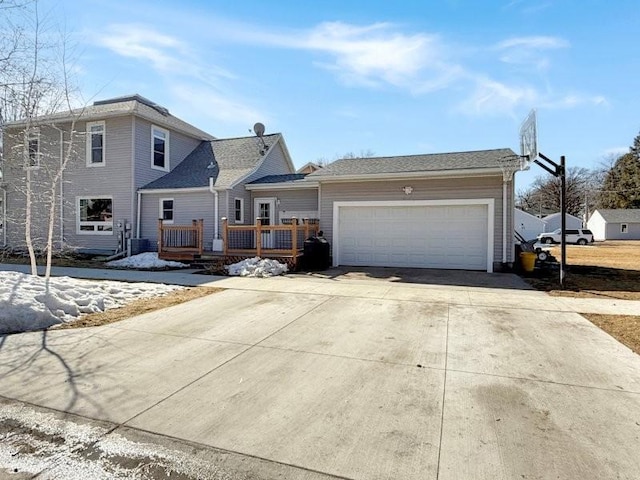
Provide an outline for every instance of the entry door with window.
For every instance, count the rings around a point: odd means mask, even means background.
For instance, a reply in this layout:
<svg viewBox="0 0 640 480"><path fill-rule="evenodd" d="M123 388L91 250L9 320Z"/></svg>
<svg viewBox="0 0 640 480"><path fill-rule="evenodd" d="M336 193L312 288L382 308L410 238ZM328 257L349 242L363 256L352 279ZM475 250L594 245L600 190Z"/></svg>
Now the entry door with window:
<svg viewBox="0 0 640 480"><path fill-rule="evenodd" d="M255 216L260 217L262 226L275 225L275 198L255 198L254 207ZM262 248L269 249L274 248L274 232L268 231L264 231L261 235L261 240Z"/></svg>

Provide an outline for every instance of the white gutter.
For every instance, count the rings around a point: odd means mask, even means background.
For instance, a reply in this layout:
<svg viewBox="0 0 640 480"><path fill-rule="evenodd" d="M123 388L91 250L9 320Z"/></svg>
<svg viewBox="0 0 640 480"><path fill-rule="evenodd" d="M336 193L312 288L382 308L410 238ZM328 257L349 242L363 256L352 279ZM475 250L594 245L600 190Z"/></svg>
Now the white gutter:
<svg viewBox="0 0 640 480"><path fill-rule="evenodd" d="M137 193L138 194L137 203L136 227L136 238L140 239L141 221L141 201L142 191L139 190Z"/></svg>
<svg viewBox="0 0 640 480"><path fill-rule="evenodd" d="M388 173L366 174L334 175L319 175L311 174L306 181L329 182L368 181L405 180L408 178L457 178L473 176L475 177L482 176L489 176L502 175L501 168L477 168L475 169L445 170L435 171L399 172Z"/></svg>
<svg viewBox="0 0 640 480"><path fill-rule="evenodd" d="M266 183L256 184L249 184L245 185L246 190L252 191L255 190L275 190L273 189L282 190L298 189L311 188L317 188L319 185L319 183L310 181L298 180L299 181L289 182Z"/></svg>

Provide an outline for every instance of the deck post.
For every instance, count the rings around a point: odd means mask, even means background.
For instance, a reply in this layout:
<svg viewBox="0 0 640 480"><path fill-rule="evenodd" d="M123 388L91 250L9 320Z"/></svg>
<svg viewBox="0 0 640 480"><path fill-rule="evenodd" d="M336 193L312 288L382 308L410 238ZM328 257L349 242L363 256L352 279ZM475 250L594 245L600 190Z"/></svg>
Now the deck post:
<svg viewBox="0 0 640 480"><path fill-rule="evenodd" d="M261 218L257 217L255 222L256 236L256 256L261 258L262 243L261 238L262 229Z"/></svg>
<svg viewBox="0 0 640 480"><path fill-rule="evenodd" d="M291 248L292 258L294 259L294 263L297 256L297 249L298 251L297 243L298 221L297 217L292 217L291 222L291 242L292 246Z"/></svg>
<svg viewBox="0 0 640 480"><path fill-rule="evenodd" d="M202 255L204 249L203 246L203 240L204 232L203 219L199 219L198 222L198 247L199 255Z"/></svg>
<svg viewBox="0 0 640 480"><path fill-rule="evenodd" d="M162 243L163 231L163 221L162 219L158 219L158 237L157 241L158 249L159 256L162 252L163 247Z"/></svg>
<svg viewBox="0 0 640 480"><path fill-rule="evenodd" d="M226 217L222 217L222 228L223 250L223 255L226 257L228 253L228 221Z"/></svg>

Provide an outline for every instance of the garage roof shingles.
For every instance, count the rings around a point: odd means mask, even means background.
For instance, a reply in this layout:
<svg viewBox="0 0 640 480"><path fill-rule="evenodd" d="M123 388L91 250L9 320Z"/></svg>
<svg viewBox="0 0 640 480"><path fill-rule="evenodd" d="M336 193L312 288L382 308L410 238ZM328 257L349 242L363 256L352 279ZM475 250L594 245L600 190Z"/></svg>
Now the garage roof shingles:
<svg viewBox="0 0 640 480"><path fill-rule="evenodd" d="M508 148L477 151L414 155L387 157L341 159L334 162L321 169L310 174L307 178L311 179L334 176L350 176L403 173L412 172L425 172L495 168L500 168L500 160L506 157L518 157L512 150Z"/></svg>

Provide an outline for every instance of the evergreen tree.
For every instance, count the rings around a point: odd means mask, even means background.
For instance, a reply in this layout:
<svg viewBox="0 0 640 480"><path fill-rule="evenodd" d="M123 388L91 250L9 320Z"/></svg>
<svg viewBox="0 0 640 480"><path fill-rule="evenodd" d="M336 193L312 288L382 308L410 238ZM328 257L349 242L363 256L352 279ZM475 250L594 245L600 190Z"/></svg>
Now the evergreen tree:
<svg viewBox="0 0 640 480"><path fill-rule="evenodd" d="M640 208L640 133L635 138L629 152L621 156L607 173L605 177L599 203L601 208L626 209Z"/></svg>

